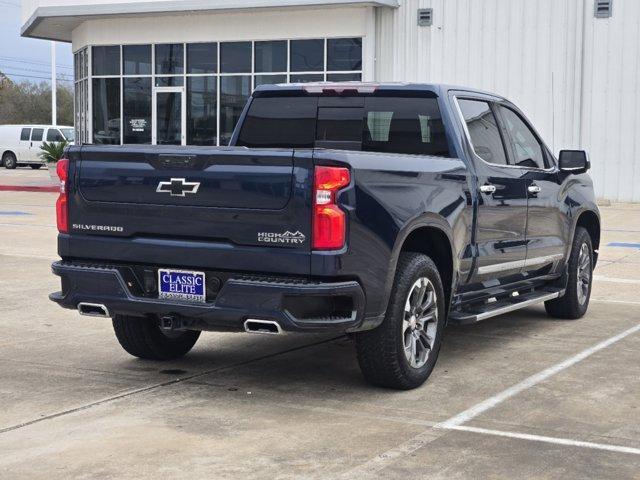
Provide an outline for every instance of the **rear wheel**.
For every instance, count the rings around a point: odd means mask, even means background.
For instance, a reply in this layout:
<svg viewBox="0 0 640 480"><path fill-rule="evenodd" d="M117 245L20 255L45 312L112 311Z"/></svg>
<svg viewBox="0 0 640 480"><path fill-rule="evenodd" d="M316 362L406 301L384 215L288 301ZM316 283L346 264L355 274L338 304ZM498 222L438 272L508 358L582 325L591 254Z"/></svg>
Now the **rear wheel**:
<svg viewBox="0 0 640 480"><path fill-rule="evenodd" d="M568 265L568 282L565 294L563 297L545 302L546 312L553 317L567 319L579 319L587 312L591 291L593 272L593 249L591 239L586 229L577 226Z"/></svg>
<svg viewBox="0 0 640 480"><path fill-rule="evenodd" d="M15 155L11 152L5 152L2 158L2 162L6 169L15 169L17 166L17 160Z"/></svg>
<svg viewBox="0 0 640 480"><path fill-rule="evenodd" d="M33 164L29 166L31 167L31 168L35 170L39 169L43 166L40 164Z"/></svg>
<svg viewBox="0 0 640 480"><path fill-rule="evenodd" d="M400 389L411 389L422 385L430 375L435 365L440 348L445 319L445 309L443 288L439 273L433 261L427 255L408 252L401 254L387 312L383 323L374 330L356 333L355 338L359 364L365 378L372 384L384 387Z"/></svg>
<svg viewBox="0 0 640 480"><path fill-rule="evenodd" d="M200 336L200 332L191 330L181 331L170 331L166 333L160 328L158 320L154 318L145 318L120 315L116 315L113 319L113 327L117 338L121 346L130 354L139 358L155 360L168 360L182 357L191 350Z"/></svg>

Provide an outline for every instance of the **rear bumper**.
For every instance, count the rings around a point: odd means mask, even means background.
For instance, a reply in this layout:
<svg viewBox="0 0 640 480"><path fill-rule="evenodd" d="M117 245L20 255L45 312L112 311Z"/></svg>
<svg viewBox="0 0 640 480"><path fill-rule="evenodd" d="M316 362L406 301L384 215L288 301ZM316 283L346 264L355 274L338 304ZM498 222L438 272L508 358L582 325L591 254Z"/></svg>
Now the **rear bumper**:
<svg viewBox="0 0 640 480"><path fill-rule="evenodd" d="M240 275L230 276L223 281L219 290L206 304L185 303L155 298L151 295L135 295L130 281L125 279L119 266L79 264L61 261L53 263L52 272L62 278L62 290L51 294L50 299L65 308L75 309L82 302L105 305L111 315L118 314L139 316L154 315L160 317L171 317L180 327L201 330L222 330L241 331L246 319L259 319L277 321L283 331L316 332L344 332L358 329L364 318L365 297L361 286L355 281L321 282L309 281L293 278L276 278Z"/></svg>

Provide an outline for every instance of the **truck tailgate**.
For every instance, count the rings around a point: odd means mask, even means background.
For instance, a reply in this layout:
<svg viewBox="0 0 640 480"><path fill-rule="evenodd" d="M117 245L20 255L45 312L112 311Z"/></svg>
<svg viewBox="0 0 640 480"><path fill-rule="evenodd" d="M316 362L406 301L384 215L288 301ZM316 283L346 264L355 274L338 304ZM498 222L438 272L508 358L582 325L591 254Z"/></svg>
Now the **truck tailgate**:
<svg viewBox="0 0 640 480"><path fill-rule="evenodd" d="M116 261L136 258L142 263L158 256L147 250L157 244L161 251L169 239L176 254L163 261L175 264L182 250L187 265L199 261L207 263L203 248L226 252L229 268L235 263L231 257L235 251L251 249L254 253L281 250L273 257L280 257L288 251L295 255L300 266L294 270L308 274L313 170L310 151L295 152L291 149L250 150L243 147L150 147L84 146L75 148L69 153L74 165L70 196L69 217L70 221L69 256L85 257L100 244L108 251L96 251L92 257ZM225 268L225 261L217 265L201 265L205 267ZM196 245L201 259L191 258ZM220 255L214 255L215 263L220 263ZM306 259L300 263L302 253Z"/></svg>

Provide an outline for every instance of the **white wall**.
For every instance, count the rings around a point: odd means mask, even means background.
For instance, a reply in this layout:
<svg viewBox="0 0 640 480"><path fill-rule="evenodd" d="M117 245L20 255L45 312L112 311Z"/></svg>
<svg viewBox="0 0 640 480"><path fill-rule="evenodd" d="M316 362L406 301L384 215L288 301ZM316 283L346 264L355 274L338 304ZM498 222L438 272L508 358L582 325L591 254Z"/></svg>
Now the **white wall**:
<svg viewBox="0 0 640 480"><path fill-rule="evenodd" d="M593 166L592 174L598 196L620 201L640 201L640 136L640 0L614 0L613 19L596 19L593 15L593 0L404 0L400 9L377 9L376 80L414 81L457 84L488 90L508 97L527 114L547 143L556 153L563 148L583 148L589 151ZM434 8L434 24L430 27L418 27L417 9Z"/></svg>

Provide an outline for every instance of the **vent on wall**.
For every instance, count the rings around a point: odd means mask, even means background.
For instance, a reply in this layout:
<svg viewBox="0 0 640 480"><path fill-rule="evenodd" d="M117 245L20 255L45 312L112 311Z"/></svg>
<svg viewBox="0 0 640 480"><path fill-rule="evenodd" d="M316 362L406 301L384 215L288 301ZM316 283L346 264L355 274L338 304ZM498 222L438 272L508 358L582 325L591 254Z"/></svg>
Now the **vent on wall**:
<svg viewBox="0 0 640 480"><path fill-rule="evenodd" d="M433 9L431 8L426 8L424 9L418 9L418 26L431 26L433 21Z"/></svg>
<svg viewBox="0 0 640 480"><path fill-rule="evenodd" d="M594 0L594 16L597 18L608 18L612 16L612 6L613 0Z"/></svg>

